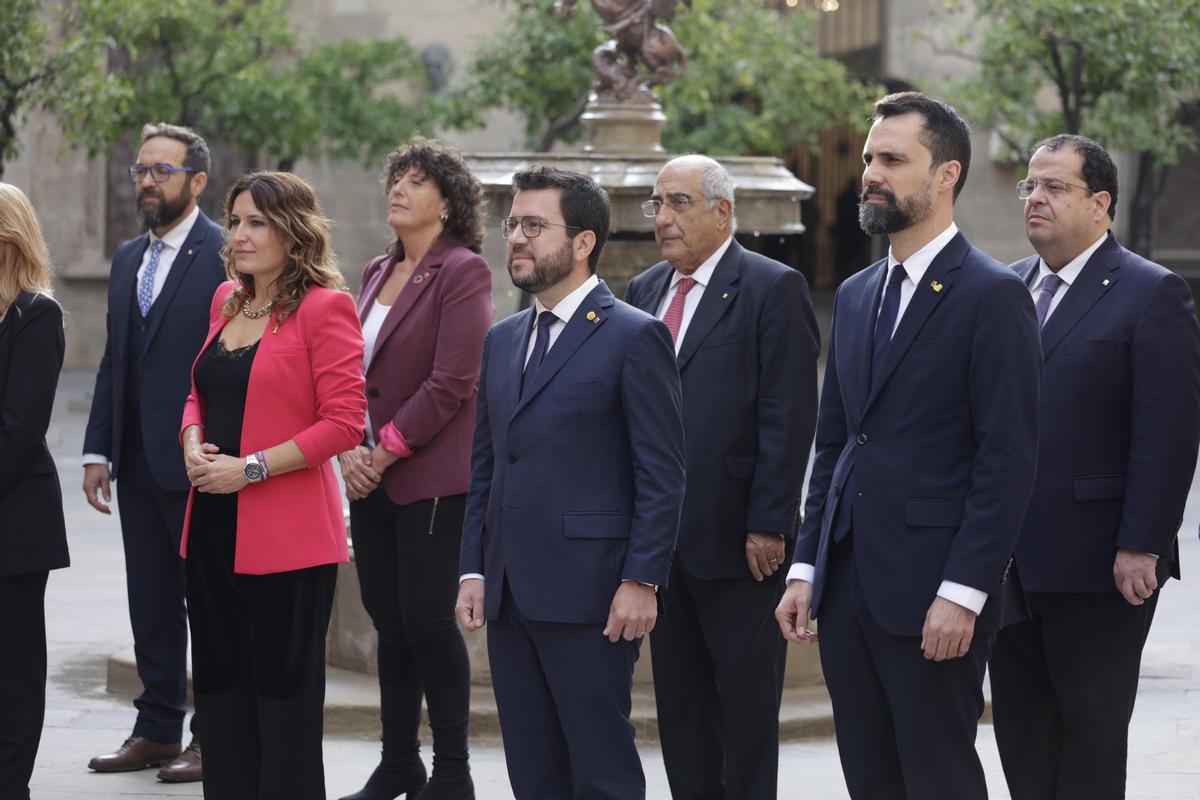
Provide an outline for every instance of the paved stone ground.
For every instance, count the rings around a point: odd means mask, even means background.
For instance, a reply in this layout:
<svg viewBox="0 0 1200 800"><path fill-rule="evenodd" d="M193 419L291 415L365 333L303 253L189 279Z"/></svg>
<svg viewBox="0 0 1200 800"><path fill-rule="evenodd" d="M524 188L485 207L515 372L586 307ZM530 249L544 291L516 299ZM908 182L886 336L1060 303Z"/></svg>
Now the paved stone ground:
<svg viewBox="0 0 1200 800"><path fill-rule="evenodd" d="M34 800L202 797L198 785L171 786L157 782L152 771L112 775L92 774L84 766L90 756L116 748L131 729L135 714L128 701L105 693L107 654L132 645L126 609L120 536L115 517L104 518L83 503L79 452L92 376L70 371L63 378L50 437L64 484L73 567L51 575L47 598L50 671L46 725L32 787ZM1131 728L1129 800L1200 800L1200 578L1169 585L1161 601L1144 660L1140 696ZM781 751L781 798L846 799L835 744L828 739L786 744ZM334 799L357 789L377 759L377 743L363 739L328 737L324 743L328 796ZM480 800L510 799L502 752L499 746L475 745L471 757ZM1192 490L1182 543L1185 576L1200 574L1200 542L1195 534L1200 517L1200 482ZM1007 798L991 727L980 728L979 745L993 798ZM645 747L642 752L648 780L648 798L669 799L660 750Z"/></svg>

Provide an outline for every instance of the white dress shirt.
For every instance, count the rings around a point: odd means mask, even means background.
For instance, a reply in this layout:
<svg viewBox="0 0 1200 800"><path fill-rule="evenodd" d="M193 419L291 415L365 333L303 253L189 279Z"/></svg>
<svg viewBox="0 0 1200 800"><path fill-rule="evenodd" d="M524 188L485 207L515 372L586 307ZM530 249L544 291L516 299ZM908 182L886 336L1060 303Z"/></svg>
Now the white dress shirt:
<svg viewBox="0 0 1200 800"><path fill-rule="evenodd" d="M1039 258L1037 274L1029 289L1036 301L1046 277L1052 274L1056 274L1062 281L1051 300L1043 325L1044 326L1093 254L1107 239L1107 231L1086 249L1055 273L1049 267L1043 259Z"/></svg>
<svg viewBox="0 0 1200 800"><path fill-rule="evenodd" d="M164 286L173 263L175 259L191 231L199 215L198 205L177 225L160 238L164 246L159 257L159 261L151 289L151 305L156 301ZM160 239L150 230L148 243L135 279L135 287L140 286L142 278L149 265L152 244ZM84 453L82 460L83 465L98 464L109 464L109 457L102 454Z"/></svg>
<svg viewBox="0 0 1200 800"><path fill-rule="evenodd" d="M905 276L900 285L900 298L893 335L918 287L921 283L929 266L940 252L959 231L953 221L949 227L903 262ZM988 595L983 591L951 581L944 580L939 587L937 595L979 614L987 601ZM815 574L815 565L801 562L792 565L787 576L788 583L794 580L813 581ZM899 263L889 247L887 268L889 275L893 267Z"/></svg>
<svg viewBox="0 0 1200 800"><path fill-rule="evenodd" d="M717 265L725 254L733 240L731 235L714 253L699 266L691 276L697 282L685 297L682 319L674 345L676 354L678 355L691 320L700 303L703 293L713 274ZM684 277L688 277L676 270L672 276L669 287L656 312L656 317L662 321L676 293L678 284Z"/></svg>
<svg viewBox="0 0 1200 800"><path fill-rule="evenodd" d="M592 274L578 287L561 300L553 309L547 309L538 299L534 300L534 308L535 331L537 317L544 311L549 311L557 318L550 325L548 331L548 341L546 355L550 352L555 342L586 297L599 283L598 275ZM533 353L536 342L536 335L530 335L524 362L527 365ZM484 580L484 575L477 573L465 573L460 576L460 582L470 579Z"/></svg>

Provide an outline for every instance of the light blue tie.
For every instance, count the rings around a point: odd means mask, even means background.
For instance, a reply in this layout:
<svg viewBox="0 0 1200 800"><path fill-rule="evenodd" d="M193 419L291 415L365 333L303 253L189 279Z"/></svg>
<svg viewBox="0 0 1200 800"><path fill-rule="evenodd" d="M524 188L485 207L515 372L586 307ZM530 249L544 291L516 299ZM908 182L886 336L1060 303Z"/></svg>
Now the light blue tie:
<svg viewBox="0 0 1200 800"><path fill-rule="evenodd" d="M143 317L148 315L153 299L153 287L156 273L159 266L161 254L165 248L165 243L160 239L156 239L150 247L150 259L139 283L137 295L140 312Z"/></svg>

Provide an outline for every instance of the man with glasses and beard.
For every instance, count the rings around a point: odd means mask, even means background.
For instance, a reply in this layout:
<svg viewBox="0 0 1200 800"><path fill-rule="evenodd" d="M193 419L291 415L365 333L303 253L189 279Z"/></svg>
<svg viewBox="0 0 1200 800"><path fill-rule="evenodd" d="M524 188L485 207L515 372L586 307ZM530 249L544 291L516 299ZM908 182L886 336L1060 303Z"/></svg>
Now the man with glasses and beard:
<svg viewBox="0 0 1200 800"><path fill-rule="evenodd" d="M186 712L187 622L184 598L184 565L178 554L189 485L178 439L179 420L190 389L190 367L208 332L209 309L215 289L225 278L219 254L224 231L201 212L196 203L206 186L211 156L204 140L188 128L162 123L144 126L137 161L128 171L135 186L138 223L148 231L120 246L113 258L108 295L107 342L97 376L84 445L84 490L88 503L103 514L110 514L110 480L116 479L126 566L128 598L136 661L144 692L134 701L138 714L131 736L114 752L93 758L87 766L100 773L160 767L158 778L169 783L201 780L201 760L197 720L192 716L192 742L181 755L182 726Z"/></svg>
<svg viewBox="0 0 1200 800"><path fill-rule="evenodd" d="M988 795L974 740L983 704L982 683L988 656L1003 613L1002 589L1035 479L1041 352L1032 298L1018 275L969 244L953 223L953 203L965 180L970 160L970 129L951 107L913 91L880 99L864 149L860 222L865 232L889 236L888 258L845 280L836 295L808 498L785 593L775 615L787 640L803 645L818 641L808 626L810 616L820 621L820 657L834 709L835 729L845 778L851 798L947 798L982 800Z"/></svg>
<svg viewBox="0 0 1200 800"><path fill-rule="evenodd" d="M534 307L495 324L485 338L479 386L470 486L462 540L457 615L468 631L487 625L489 657L510 780L517 800L577 797L634 800L645 797L645 781L630 722L632 675L642 639L657 620L656 590L666 584L684 495L683 432L680 383L670 334L663 322L614 298L594 273L609 230L609 205L604 191L586 174L536 166L516 173L511 211L502 224L512 283L535 296Z"/></svg>

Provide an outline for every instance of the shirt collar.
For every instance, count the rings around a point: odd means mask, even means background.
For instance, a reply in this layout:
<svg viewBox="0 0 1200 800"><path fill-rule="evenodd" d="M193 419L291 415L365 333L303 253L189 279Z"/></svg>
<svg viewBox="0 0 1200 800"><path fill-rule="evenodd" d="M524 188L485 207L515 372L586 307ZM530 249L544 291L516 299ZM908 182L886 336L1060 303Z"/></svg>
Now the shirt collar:
<svg viewBox="0 0 1200 800"><path fill-rule="evenodd" d="M1043 259L1039 258L1038 274L1030 290L1038 290L1045 279L1049 274L1056 274L1068 287L1072 285L1097 249L1106 241L1108 234L1107 230L1105 233L1066 265L1055 273L1046 263Z"/></svg>
<svg viewBox="0 0 1200 800"><path fill-rule="evenodd" d="M690 276L702 287L706 287L712 276L716 267L729 248L733 240L732 235L725 240L723 244L700 265ZM676 270L673 274L670 286L674 288L683 277L688 277Z"/></svg>
<svg viewBox="0 0 1200 800"><path fill-rule="evenodd" d="M195 206L186 218L168 232L161 239L165 247L178 251L190 233L200 213L199 207ZM152 244L160 238L150 231L150 243Z"/></svg>
<svg viewBox="0 0 1200 800"><path fill-rule="evenodd" d="M578 287L561 300L553 309L549 309L558 320L564 323L568 322L591 291L599 285L599 277L593 273ZM548 310L536 297L534 303L536 315L540 315L541 312Z"/></svg>
<svg viewBox="0 0 1200 800"><path fill-rule="evenodd" d="M919 284L929 266L939 253L958 233L958 228L952 221L948 228L931 240L902 263L906 274L913 284ZM889 246L888 259L888 272L899 262L895 258Z"/></svg>

